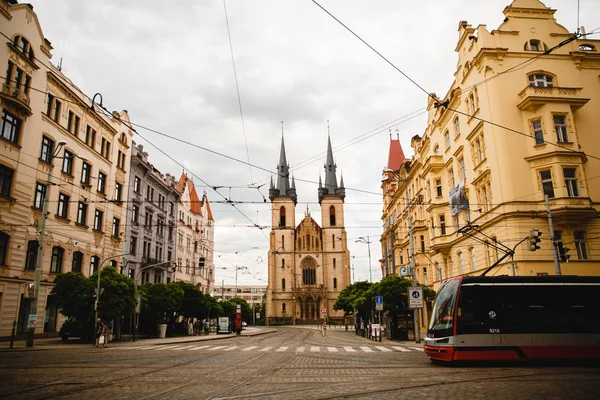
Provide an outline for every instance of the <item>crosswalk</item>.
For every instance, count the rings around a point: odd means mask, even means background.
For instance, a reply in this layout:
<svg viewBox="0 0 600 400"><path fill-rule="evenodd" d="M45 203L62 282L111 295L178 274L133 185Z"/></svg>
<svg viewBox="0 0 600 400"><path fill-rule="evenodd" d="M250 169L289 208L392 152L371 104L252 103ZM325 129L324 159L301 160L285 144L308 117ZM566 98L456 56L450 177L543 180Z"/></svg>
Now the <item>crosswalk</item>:
<svg viewBox="0 0 600 400"><path fill-rule="evenodd" d="M250 346L228 345L201 345L195 344L185 345L179 344L176 345L128 346L110 347L107 349L114 350L149 351L155 352L170 351L193 352L197 351L224 352L238 351L245 352L270 352L283 353L290 352L301 353L305 352L310 353L385 353L399 352L403 353L410 352L423 352L424 348L413 346L385 346L381 345L363 346L299 346L295 347L289 346L258 346L254 345Z"/></svg>

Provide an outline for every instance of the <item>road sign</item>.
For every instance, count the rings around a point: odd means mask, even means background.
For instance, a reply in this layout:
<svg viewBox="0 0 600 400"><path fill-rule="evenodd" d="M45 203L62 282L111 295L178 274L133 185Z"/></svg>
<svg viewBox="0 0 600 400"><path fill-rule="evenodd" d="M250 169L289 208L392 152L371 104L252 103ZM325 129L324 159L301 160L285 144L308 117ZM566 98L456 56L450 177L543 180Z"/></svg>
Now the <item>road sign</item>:
<svg viewBox="0 0 600 400"><path fill-rule="evenodd" d="M322 307L321 309L321 313L322 315L326 315L327 314L327 310L326 307Z"/></svg>
<svg viewBox="0 0 600 400"><path fill-rule="evenodd" d="M239 304L237 304L236 309L236 314L241 314L241 305Z"/></svg>
<svg viewBox="0 0 600 400"><path fill-rule="evenodd" d="M383 296L375 296L376 310L377 311L382 311L383 309Z"/></svg>
<svg viewBox="0 0 600 400"><path fill-rule="evenodd" d="M420 287L409 287L408 296L409 296L408 301L409 299L409 308L423 308L423 297L422 288Z"/></svg>

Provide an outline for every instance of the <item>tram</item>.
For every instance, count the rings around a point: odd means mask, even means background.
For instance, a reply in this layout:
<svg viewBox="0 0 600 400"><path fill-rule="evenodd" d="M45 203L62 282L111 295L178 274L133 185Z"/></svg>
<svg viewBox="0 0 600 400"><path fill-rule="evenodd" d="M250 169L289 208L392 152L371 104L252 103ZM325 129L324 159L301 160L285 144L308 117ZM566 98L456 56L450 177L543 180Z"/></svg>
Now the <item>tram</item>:
<svg viewBox="0 0 600 400"><path fill-rule="evenodd" d="M444 280L435 299L424 347L425 352L433 363L450 363L458 361L507 361L545 359L600 359L600 277L580 276L500 276L496 277L480 276L466 276Z"/></svg>

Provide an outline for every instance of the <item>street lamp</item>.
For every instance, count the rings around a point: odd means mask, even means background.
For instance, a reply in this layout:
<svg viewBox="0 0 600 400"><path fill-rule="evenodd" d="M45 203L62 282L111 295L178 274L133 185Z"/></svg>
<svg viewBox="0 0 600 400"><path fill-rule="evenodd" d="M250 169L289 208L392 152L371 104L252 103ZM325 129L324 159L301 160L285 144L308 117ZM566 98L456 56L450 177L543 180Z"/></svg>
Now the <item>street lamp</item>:
<svg viewBox="0 0 600 400"><path fill-rule="evenodd" d="M42 206L42 212L40 224L40 232L34 277L34 296L30 304L28 323L28 335L26 343L26 347L33 347L34 343L35 327L37 323L37 313L41 275L43 249L45 237L45 228L47 215L49 191L49 188L51 184L51 174L53 167L53 161L58 155L62 149L66 144L66 142L61 141L50 155L48 161L49 163L46 182L46 190L44 194Z"/></svg>
<svg viewBox="0 0 600 400"><path fill-rule="evenodd" d="M176 263L171 260L170 261L154 264L148 265L141 268L135 272L134 277L134 293L136 301L136 314L134 330L133 341L136 341L137 336L138 332L139 318L139 313L138 308L140 302L138 298L138 292L137 279L140 273L144 270L149 268L156 267L168 264L172 264L172 271L175 272L176 267Z"/></svg>
<svg viewBox="0 0 600 400"><path fill-rule="evenodd" d="M366 244L368 245L369 268L369 281L372 282L372 276L371 259L370 244L372 243L370 240L369 236L367 235L366 239L363 237L359 237L359 239L357 240L354 242Z"/></svg>

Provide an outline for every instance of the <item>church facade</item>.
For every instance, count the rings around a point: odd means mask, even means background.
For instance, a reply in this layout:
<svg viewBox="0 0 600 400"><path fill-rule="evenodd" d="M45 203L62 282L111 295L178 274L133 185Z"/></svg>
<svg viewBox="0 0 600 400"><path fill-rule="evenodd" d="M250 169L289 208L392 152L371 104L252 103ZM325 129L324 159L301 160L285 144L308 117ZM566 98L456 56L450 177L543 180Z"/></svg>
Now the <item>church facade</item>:
<svg viewBox="0 0 600 400"><path fill-rule="evenodd" d="M320 226L312 217L308 206L302 220L296 226L296 213L297 197L294 178L290 178L283 137L282 138L276 182L272 180L269 192L272 214L272 227L270 235L270 248L268 258L268 283L266 303L266 314L267 324L315 324L325 320L342 323L344 317L343 312L333 310L333 306L340 292L351 283L350 276L350 256L347 246L347 235L344 225L344 206L345 192L342 176L338 185L330 138L329 137L325 167L325 183L319 178L318 198L321 211L321 222Z"/></svg>

